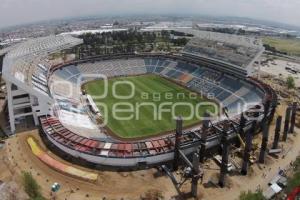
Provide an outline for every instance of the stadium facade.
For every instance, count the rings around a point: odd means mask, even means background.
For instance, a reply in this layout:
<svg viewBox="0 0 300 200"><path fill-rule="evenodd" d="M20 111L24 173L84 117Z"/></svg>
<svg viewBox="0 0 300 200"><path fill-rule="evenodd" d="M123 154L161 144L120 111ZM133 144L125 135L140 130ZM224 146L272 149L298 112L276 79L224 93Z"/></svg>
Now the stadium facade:
<svg viewBox="0 0 300 200"><path fill-rule="evenodd" d="M81 43L82 41L76 38L69 36L51 36L35 39L31 39L12 48L6 53L3 63L2 74L6 82L7 94L7 99L9 114L9 120L11 132L14 133L16 129L14 124L18 123L18 119L27 116L32 116L36 125L38 125L38 117L49 113L49 109L54 102L49 93L47 85L47 75L50 65L47 56L51 53L57 52L64 49L72 47Z"/></svg>

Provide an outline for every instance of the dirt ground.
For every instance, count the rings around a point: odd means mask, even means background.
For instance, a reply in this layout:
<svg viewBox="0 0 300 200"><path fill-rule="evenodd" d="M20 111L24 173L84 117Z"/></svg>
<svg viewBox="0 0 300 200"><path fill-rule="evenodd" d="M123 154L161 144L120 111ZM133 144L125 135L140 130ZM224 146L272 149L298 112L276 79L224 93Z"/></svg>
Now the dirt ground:
<svg viewBox="0 0 300 200"><path fill-rule="evenodd" d="M200 186L200 192L202 193L203 199L210 199L213 197L214 200L230 200L237 199L242 191L247 191L249 190L254 191L258 189L262 189L263 190L267 189L269 181L277 174L280 169L287 169L292 161L294 161L299 154L300 156L300 130L296 128L295 132L296 134L289 134L288 139L286 143L280 142L279 145L283 150L279 155L279 158L277 159L268 155L265 160L265 164L264 165L256 163L251 166L249 172L247 176L243 176L239 174L229 175L227 180L227 187L223 189L218 187L211 186L205 187L206 183L207 183L211 180L215 180L219 172L219 168L214 162L210 162L210 169L204 169L205 171L204 184ZM268 145L271 147L274 137L275 127L275 123L273 122L270 128L270 133ZM259 136L254 139L253 143L258 145L260 148L261 142L261 136ZM277 111L277 113L284 113L286 106L280 106ZM282 138L282 134L283 127L282 125L281 136Z"/></svg>
<svg viewBox="0 0 300 200"><path fill-rule="evenodd" d="M180 199L170 179L160 173L155 169L146 170L134 172L121 172L93 171L99 174L98 182L94 183L90 183L67 176L58 172L47 166L32 154L30 148L26 142L27 136L32 136L38 141L40 146L51 156L62 162L67 163L67 162L48 151L42 142L38 134L37 130L30 131L19 133L15 136L8 139L4 148L0 150L0 180L17 184L16 188L21 188L21 180L20 175L22 171L27 171L31 172L41 186L43 194L47 199L54 199L50 192L51 185L55 182L61 183L61 189L57 194L55 199L62 200L75 200L124 199L133 200L138 199L148 191L153 190L160 191L163 195L165 199ZM280 142L280 146L283 150L278 159L267 156L265 165L252 164L249 176L242 176L238 173L234 173L227 178L227 187L220 188L210 182L216 183L220 168L211 159L206 162L204 166L204 179L202 184L199 183L199 199L230 200L237 199L241 191L245 191L250 190L254 191L259 187L263 190L267 188L267 183L277 174L279 169L283 169L288 166L300 153L300 130L296 128L296 134L290 134L286 143ZM270 129L269 145L273 143L274 127L274 121ZM183 192L190 192L190 182L186 182L181 188ZM254 144L261 145L261 136L255 137ZM278 114L284 113L286 106L280 106L277 111ZM18 200L26 199L26 195L19 189L20 197ZM237 162L241 162L241 158L236 158ZM74 166L83 169L85 169L79 166Z"/></svg>
<svg viewBox="0 0 300 200"><path fill-rule="evenodd" d="M26 142L26 138L30 135L39 140L39 137L37 131L33 131L25 133L21 133L14 137L10 138L7 142L7 147L1 151L5 151L8 156L8 168L12 169L12 173L5 172L4 175L0 173L0 180L6 180L1 177L12 176L20 182L20 175L21 171L27 171L31 172L41 186L43 194L47 199L51 199L50 192L51 187L54 182L60 183L62 187L60 191L56 194L56 199L63 200L67 199L76 200L92 199L98 200L103 198L108 199L140 199L140 195L142 195L149 190L154 190L163 191L164 194L170 196L176 193L169 179L163 176L157 176L156 170L153 169L149 170L134 172L124 172L120 173L116 172L104 172L96 171L99 175L97 183L90 183L73 178L60 173L48 167L32 154L30 148ZM61 161L67 163L50 152L49 151L48 153L52 156ZM82 169L82 167L76 166L77 167Z"/></svg>
<svg viewBox="0 0 300 200"><path fill-rule="evenodd" d="M292 76L294 78L296 87L300 87L300 77L299 73L294 74L285 69L288 67L292 69L296 69L299 70L300 68L300 64L295 62L290 62L285 60L279 59L274 59L274 61L271 61L269 62L265 65L261 66L261 72L273 75L276 77L279 77L285 81L288 76Z"/></svg>

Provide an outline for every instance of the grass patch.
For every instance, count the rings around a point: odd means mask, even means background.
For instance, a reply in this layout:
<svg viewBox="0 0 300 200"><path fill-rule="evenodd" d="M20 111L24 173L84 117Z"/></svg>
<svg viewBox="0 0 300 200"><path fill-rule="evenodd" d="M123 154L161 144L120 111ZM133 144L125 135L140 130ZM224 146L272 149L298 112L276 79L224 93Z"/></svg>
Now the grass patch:
<svg viewBox="0 0 300 200"><path fill-rule="evenodd" d="M287 194L288 194L293 191L293 189L300 186L300 157L296 157L298 158L294 161L293 166L293 172L292 176L288 177L288 181L287 186L285 190Z"/></svg>
<svg viewBox="0 0 300 200"><path fill-rule="evenodd" d="M264 39L263 37L263 43L275 48L277 48L275 49L282 52L286 52L289 55L300 56L300 39L285 39L269 37L265 37Z"/></svg>
<svg viewBox="0 0 300 200"><path fill-rule="evenodd" d="M300 186L300 172L295 172L297 173L293 174L293 176L288 179L288 183L286 189L286 191L288 194L293 191L293 189Z"/></svg>
<svg viewBox="0 0 300 200"><path fill-rule="evenodd" d="M249 191L247 192L242 192L239 197L239 200L265 200L267 199L263 196L262 191L253 192Z"/></svg>
<svg viewBox="0 0 300 200"><path fill-rule="evenodd" d="M26 193L27 193L30 198L30 200L46 200L42 195L40 189L41 191L41 189L36 180L35 180L30 172L22 172L22 176L24 188Z"/></svg>
<svg viewBox="0 0 300 200"><path fill-rule="evenodd" d="M157 108L162 107L166 110L171 110L176 102L187 103L193 107L198 116L203 116L205 110L214 111L212 106L200 106L199 109L195 109L197 104L206 100L199 95L195 95L191 98L190 91L174 83L156 75L142 75L144 76L126 77L116 78L108 80L108 93L105 98L97 99L93 97L103 94L104 81L100 80L87 83L84 87L85 91L94 98L95 103L103 103L108 106L107 112L100 106L98 106L104 116L107 116L108 120L107 127L120 137L125 138L135 138L149 136L153 136L163 132L170 131L175 129L175 121L172 117L172 113L167 111L162 112L161 119L157 118L158 114L153 110L162 110L160 109L155 109L154 106ZM134 106L134 111L133 118L129 120L122 120L116 119L113 115L113 107L120 109L129 109L129 107L124 105L116 106L116 104L124 102ZM120 84L116 86L116 93L120 95L130 95L133 90L134 94L132 98L124 100L117 98L113 95L113 84L118 81L130 81L134 86L134 90L127 84ZM180 115L186 117L192 114L190 108L186 106L176 106L174 110L175 116ZM200 122L199 117L194 114L192 118L184 121L184 126L188 126ZM121 117L132 117L131 112L129 113L117 113L116 116ZM148 103L149 103L155 106L146 105Z"/></svg>

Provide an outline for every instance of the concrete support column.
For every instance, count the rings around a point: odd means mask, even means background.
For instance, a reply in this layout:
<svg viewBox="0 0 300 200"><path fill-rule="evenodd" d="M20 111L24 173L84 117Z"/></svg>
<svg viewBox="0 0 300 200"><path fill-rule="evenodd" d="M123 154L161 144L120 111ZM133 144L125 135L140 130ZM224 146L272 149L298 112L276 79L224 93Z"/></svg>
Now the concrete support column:
<svg viewBox="0 0 300 200"><path fill-rule="evenodd" d="M294 129L296 120L297 106L297 102L294 102L292 108L291 123L290 130L289 131L290 133L294 133Z"/></svg>
<svg viewBox="0 0 300 200"><path fill-rule="evenodd" d="M228 172L228 166L229 152L229 148L228 133L228 128L229 124L225 124L223 128L223 132L221 142L222 146L223 144L222 153L222 160L220 172L219 183L220 187L224 188L226 180L226 175Z"/></svg>
<svg viewBox="0 0 300 200"><path fill-rule="evenodd" d="M244 117L244 113L242 113L241 116L240 120L239 133L240 136L244 136L244 129L246 122L246 118Z"/></svg>
<svg viewBox="0 0 300 200"><path fill-rule="evenodd" d="M277 149L278 147L278 145L280 137L280 133L282 120L282 116L278 116L276 121L276 125L275 132L274 140L273 144L272 149Z"/></svg>
<svg viewBox="0 0 300 200"><path fill-rule="evenodd" d="M249 131L247 131L246 138L246 143L244 151L243 161L241 173L243 175L247 175L248 171L249 160L250 158L250 154L252 147L252 142L253 136L255 133L257 126L257 120L256 118L258 117L259 113L255 113L254 115L254 119L252 123L251 127Z"/></svg>
<svg viewBox="0 0 300 200"><path fill-rule="evenodd" d="M262 124L266 122L268 119L268 114L270 109L271 101L269 100L265 102L264 107L264 117L262 123Z"/></svg>
<svg viewBox="0 0 300 200"><path fill-rule="evenodd" d="M13 107L13 103L12 88L12 84L8 82L6 84L7 92L7 96L9 115L9 119L10 123L11 133L14 134L16 130L15 123L15 119Z"/></svg>
<svg viewBox="0 0 300 200"><path fill-rule="evenodd" d="M191 190L192 196L196 198L197 197L198 189L198 183L200 170L199 169L199 165L200 165L199 161L199 157L197 153L194 153L193 156L193 161L192 161L194 173L192 174L194 174L192 178Z"/></svg>
<svg viewBox="0 0 300 200"><path fill-rule="evenodd" d="M277 103L271 106L271 113L269 119L269 124L271 124L274 118L275 112L276 112L277 104Z"/></svg>
<svg viewBox="0 0 300 200"><path fill-rule="evenodd" d="M289 126L290 121L291 107L288 107L286 110L285 121L284 125L283 138L282 138L284 142L287 140L287 137Z"/></svg>
<svg viewBox="0 0 300 200"><path fill-rule="evenodd" d="M266 154L267 150L267 146L269 133L269 125L268 120L263 124L263 128L262 132L263 136L262 140L261 149L259 157L259 163L264 164Z"/></svg>
<svg viewBox="0 0 300 200"><path fill-rule="evenodd" d="M39 125L39 121L37 115L35 111L33 111L33 117L34 123L36 126ZM34 100L34 96L30 95L29 94L30 102L33 109L34 102L35 104Z"/></svg>
<svg viewBox="0 0 300 200"><path fill-rule="evenodd" d="M207 119L211 116L206 112L204 114L204 119L202 124L201 137L200 154L199 159L200 163L204 163L204 159L206 152L206 146L207 134L207 130L209 126L209 119Z"/></svg>
<svg viewBox="0 0 300 200"><path fill-rule="evenodd" d="M179 162L180 152L179 154L180 146L180 142L182 134L182 118L180 117L179 116L176 120L176 130L175 143L174 156L173 165L173 169L174 171L178 170Z"/></svg>

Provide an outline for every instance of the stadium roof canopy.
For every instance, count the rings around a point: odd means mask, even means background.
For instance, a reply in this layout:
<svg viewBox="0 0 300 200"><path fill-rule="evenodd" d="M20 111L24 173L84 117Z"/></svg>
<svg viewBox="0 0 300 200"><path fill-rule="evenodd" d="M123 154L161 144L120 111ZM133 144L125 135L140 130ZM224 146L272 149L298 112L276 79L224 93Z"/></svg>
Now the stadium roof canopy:
<svg viewBox="0 0 300 200"><path fill-rule="evenodd" d="M12 132L14 132L16 119L20 119L27 116L33 116L36 125L38 122L37 116L49 113L49 106L53 100L51 97L47 84L47 77L51 64L47 58L49 54L57 52L61 50L69 48L82 43L82 39L75 38L69 35L65 35L55 36L50 36L32 39L26 41L1 50L0 55L5 54L3 62L2 75L6 82L10 123Z"/></svg>
<svg viewBox="0 0 300 200"><path fill-rule="evenodd" d="M194 36L185 47L182 53L188 55L208 59L219 63L226 64L230 68L235 68L239 70L244 70L248 76L253 72L253 64L256 59L263 53L264 49L261 40L255 37L249 37L237 35L227 34L212 32L189 29L180 29L180 31L194 35Z"/></svg>

